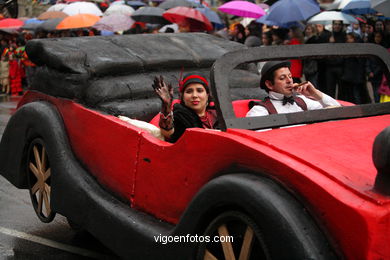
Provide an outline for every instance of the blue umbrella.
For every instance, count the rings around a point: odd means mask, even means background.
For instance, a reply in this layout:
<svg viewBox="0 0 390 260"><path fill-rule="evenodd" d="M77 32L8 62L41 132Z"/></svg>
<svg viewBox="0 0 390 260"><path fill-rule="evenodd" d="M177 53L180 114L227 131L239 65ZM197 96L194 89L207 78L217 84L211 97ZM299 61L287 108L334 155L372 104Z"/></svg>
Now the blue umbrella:
<svg viewBox="0 0 390 260"><path fill-rule="evenodd" d="M291 22L302 21L307 19L315 14L320 12L320 8L318 3L317 3L312 0L280 0L274 4L270 7L269 12L267 16L267 20L282 24L287 24Z"/></svg>
<svg viewBox="0 0 390 260"><path fill-rule="evenodd" d="M29 23L34 23L39 24L45 22L41 20L39 20L36 18L32 18L24 21L24 25L31 24Z"/></svg>
<svg viewBox="0 0 390 260"><path fill-rule="evenodd" d="M140 1L134 0L130 1L127 1L126 4L134 8L135 9L140 8L138 7L146 6L146 4Z"/></svg>
<svg viewBox="0 0 390 260"><path fill-rule="evenodd" d="M205 7L199 8L199 7L195 9L203 13L209 20L211 22L215 24L219 24L219 25L223 24L220 18L217 13L209 8Z"/></svg>
<svg viewBox="0 0 390 260"><path fill-rule="evenodd" d="M303 25L300 23L295 21L295 22L282 23L268 20L267 19L268 14L257 19L256 22L263 24L265 24L271 26L277 26L283 28L289 28L294 26L297 27L303 28Z"/></svg>
<svg viewBox="0 0 390 260"><path fill-rule="evenodd" d="M339 6L342 12L349 14L359 15L360 14L373 14L377 13L377 11L371 8L371 4L370 0L343 0Z"/></svg>
<svg viewBox="0 0 390 260"><path fill-rule="evenodd" d="M37 30L40 24L44 22L45 21L39 20L36 18L31 18L33 19L29 19L24 21L24 25L20 28L24 30L29 30L33 31Z"/></svg>
<svg viewBox="0 0 390 260"><path fill-rule="evenodd" d="M100 35L103 36L110 36L115 34L115 33L110 31L102 30L101 32L100 30Z"/></svg>

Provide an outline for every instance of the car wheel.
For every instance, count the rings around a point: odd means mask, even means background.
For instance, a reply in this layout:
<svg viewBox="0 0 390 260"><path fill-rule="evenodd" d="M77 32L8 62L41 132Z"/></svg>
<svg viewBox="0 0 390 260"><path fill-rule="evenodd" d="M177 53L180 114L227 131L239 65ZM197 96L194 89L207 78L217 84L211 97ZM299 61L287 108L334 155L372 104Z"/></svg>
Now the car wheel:
<svg viewBox="0 0 390 260"><path fill-rule="evenodd" d="M219 215L209 224L204 233L204 239L207 239L206 242L200 243L198 248L197 259L211 260L214 259L224 259L229 260L238 259L242 260L257 259L271 259L268 255L266 246L263 242L261 234L258 227L254 221L246 215L237 211L229 211Z"/></svg>
<svg viewBox="0 0 390 260"><path fill-rule="evenodd" d="M52 221L55 217L55 213L52 209L50 204L51 194L51 167L47 151L44 143L42 139L36 138L31 142L29 147L27 157L27 172L28 186L32 204L37 215L39 219L43 222L48 223Z"/></svg>

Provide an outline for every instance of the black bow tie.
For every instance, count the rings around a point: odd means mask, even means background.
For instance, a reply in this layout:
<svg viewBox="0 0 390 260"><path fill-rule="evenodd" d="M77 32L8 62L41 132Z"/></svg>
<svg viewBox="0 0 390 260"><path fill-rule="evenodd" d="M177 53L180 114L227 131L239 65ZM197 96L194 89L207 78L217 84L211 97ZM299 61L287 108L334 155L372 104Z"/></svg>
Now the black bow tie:
<svg viewBox="0 0 390 260"><path fill-rule="evenodd" d="M288 103L293 104L295 101L294 96L287 97L285 95L282 101L282 104L285 105Z"/></svg>

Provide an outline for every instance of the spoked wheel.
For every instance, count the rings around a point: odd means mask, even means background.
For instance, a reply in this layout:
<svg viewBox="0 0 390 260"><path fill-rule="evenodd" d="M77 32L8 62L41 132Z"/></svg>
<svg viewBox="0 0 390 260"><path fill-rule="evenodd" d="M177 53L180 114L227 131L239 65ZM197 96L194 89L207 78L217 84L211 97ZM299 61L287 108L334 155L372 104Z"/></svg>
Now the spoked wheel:
<svg viewBox="0 0 390 260"><path fill-rule="evenodd" d="M29 191L33 207L37 215L42 222L48 223L52 221L55 216L55 212L52 211L50 203L51 187L51 170L47 152L44 143L42 139L38 138L32 141L29 147L28 153L27 170L28 183Z"/></svg>
<svg viewBox="0 0 390 260"><path fill-rule="evenodd" d="M262 241L260 232L257 225L246 215L240 212L234 211L230 211L220 215L211 222L207 228L204 235L210 237L210 242L199 244L197 259L212 260L230 260L269 259L265 245Z"/></svg>

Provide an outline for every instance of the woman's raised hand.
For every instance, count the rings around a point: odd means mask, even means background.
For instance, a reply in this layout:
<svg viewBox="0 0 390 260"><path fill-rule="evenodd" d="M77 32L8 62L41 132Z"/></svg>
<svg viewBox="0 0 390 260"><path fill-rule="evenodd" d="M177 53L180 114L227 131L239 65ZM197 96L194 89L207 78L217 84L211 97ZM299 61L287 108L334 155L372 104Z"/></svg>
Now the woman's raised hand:
<svg viewBox="0 0 390 260"><path fill-rule="evenodd" d="M155 76L152 86L157 94L164 104L170 107L171 104L173 99L173 89L171 84L166 84L164 81L163 76L159 75L161 76L157 77L159 76Z"/></svg>

